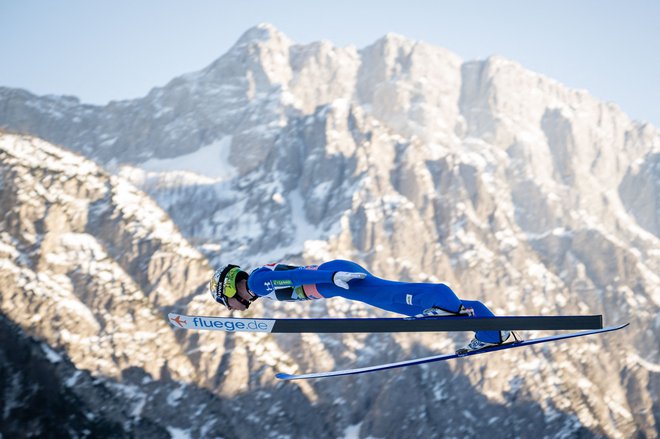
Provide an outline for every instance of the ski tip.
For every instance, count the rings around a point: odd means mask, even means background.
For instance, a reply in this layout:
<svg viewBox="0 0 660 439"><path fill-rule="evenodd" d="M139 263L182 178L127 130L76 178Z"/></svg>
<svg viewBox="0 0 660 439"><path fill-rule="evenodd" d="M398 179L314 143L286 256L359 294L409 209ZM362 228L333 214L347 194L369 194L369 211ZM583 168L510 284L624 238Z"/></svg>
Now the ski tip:
<svg viewBox="0 0 660 439"><path fill-rule="evenodd" d="M187 323L184 316L180 314L173 313L169 313L168 316L168 320L171 326L178 329L183 328L185 328Z"/></svg>
<svg viewBox="0 0 660 439"><path fill-rule="evenodd" d="M284 373L278 373L274 376L277 378L281 380L290 380L295 379L295 375Z"/></svg>

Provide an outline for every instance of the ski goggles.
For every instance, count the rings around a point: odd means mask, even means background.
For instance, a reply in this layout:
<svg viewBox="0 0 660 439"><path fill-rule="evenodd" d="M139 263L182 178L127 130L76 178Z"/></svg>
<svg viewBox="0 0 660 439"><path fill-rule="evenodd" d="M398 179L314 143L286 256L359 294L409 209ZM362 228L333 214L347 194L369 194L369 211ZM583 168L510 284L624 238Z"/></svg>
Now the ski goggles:
<svg viewBox="0 0 660 439"><path fill-rule="evenodd" d="M222 282L222 289L221 294L228 298L234 297L237 293L236 284L236 277L242 270L238 267L232 267L229 271L225 276Z"/></svg>

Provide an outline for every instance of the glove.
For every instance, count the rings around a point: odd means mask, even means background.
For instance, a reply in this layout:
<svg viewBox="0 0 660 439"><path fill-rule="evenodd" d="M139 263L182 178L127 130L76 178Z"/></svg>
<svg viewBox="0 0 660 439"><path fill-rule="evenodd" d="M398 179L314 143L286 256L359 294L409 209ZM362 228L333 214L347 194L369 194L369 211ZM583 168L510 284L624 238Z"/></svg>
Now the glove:
<svg viewBox="0 0 660 439"><path fill-rule="evenodd" d="M332 279L334 284L339 287L345 289L349 289L348 282L354 279L363 279L366 277L366 273L355 273L339 271L340 272L335 272Z"/></svg>

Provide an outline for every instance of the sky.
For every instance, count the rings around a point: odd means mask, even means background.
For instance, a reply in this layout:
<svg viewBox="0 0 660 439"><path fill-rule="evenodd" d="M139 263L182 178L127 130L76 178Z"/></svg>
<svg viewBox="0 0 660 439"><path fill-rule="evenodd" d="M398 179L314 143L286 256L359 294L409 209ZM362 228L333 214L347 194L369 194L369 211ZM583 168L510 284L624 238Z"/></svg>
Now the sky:
<svg viewBox="0 0 660 439"><path fill-rule="evenodd" d="M498 55L517 61L526 68L552 78L572 88L586 90L598 99L615 103L634 119L660 126L660 0L601 1L593 0L408 1L282 0L277 1L145 0L0 0L0 86L22 88L36 94L74 95L86 103L99 104L145 96L151 88L164 85L176 76L204 68L228 50L246 30L260 23L270 23L294 41L303 44L324 39L340 47L352 45L363 49L390 31L448 49L467 61Z"/></svg>

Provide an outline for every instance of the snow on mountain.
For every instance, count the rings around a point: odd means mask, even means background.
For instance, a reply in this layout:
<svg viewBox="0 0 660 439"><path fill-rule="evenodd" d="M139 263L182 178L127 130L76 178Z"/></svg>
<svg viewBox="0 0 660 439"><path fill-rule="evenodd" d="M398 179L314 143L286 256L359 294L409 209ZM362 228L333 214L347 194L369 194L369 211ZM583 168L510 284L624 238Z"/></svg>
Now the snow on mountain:
<svg viewBox="0 0 660 439"><path fill-rule="evenodd" d="M0 133L0 202L4 212L0 225L0 363L3 367L0 375L2 435L23 431L34 433L69 431L81 436L92 434L115 437L160 436L173 429L188 431L192 437L232 435L234 427L217 421L241 403L225 401L233 382L223 387L224 394L214 395L208 391L218 387L217 369L228 357L241 358L224 334L176 334L164 316L174 307L188 306L191 313L204 313L208 306L207 280L210 268L200 253L189 245L163 211L145 195L120 177L112 176L91 161L36 138ZM273 342L244 339L245 348L260 363L276 367L288 358ZM231 380L241 383L246 373L238 367Z"/></svg>
<svg viewBox="0 0 660 439"><path fill-rule="evenodd" d="M75 346L73 359L86 369L112 376L119 374L129 356L123 349L133 350L135 344L159 344L158 333L168 326L144 304L149 303L159 307L170 306L189 295L203 275L207 269L199 253L188 246L164 213L134 188L108 175L96 164L36 139L3 135L0 140L3 175L2 205L6 206L1 236L6 255L2 260L4 284L2 299L2 313L15 321L27 321L31 329L57 346ZM169 352L159 352L160 361L154 361L152 356L133 351L129 361L157 375ZM182 360L178 376L190 375L191 369ZM189 273L188 280L175 271L176 267Z"/></svg>
<svg viewBox="0 0 660 439"><path fill-rule="evenodd" d="M615 104L601 102L502 57L466 62L444 49L390 33L366 48L336 47L327 42L298 45L269 24L249 29L229 51L205 69L182 76L136 100L115 102L103 107L83 106L74 98L37 97L20 90L0 88L0 127L32 134L82 153L100 166L31 138L3 135L5 176L17 173L13 150L22 151L18 184L3 176L2 204L8 212L39 212L5 214L2 247L10 280L22 275L20 285L59 285L54 312L82 316L70 334L114 333L124 324L119 316L107 330L94 311L106 302L80 301L78 274L89 282L81 291L111 291L101 297L133 297L125 309L173 307L203 314L215 313L201 286L211 270L198 250L215 266L233 261L247 268L278 260L311 263L337 257L357 260L382 277L447 282L464 298L479 298L501 314L604 313L606 323L632 322L624 333L471 361L349 379L345 383L322 381L283 387L273 382L271 368L292 372L364 365L447 351L466 341L465 335L231 336L176 338L155 317L148 332L129 325L124 361L111 360L112 343L93 356L66 352L79 369L114 376L131 365L156 376L164 366L145 362L150 355L168 357L146 335L162 334L180 366L168 365L172 379L196 385L270 419L269 431L297 436L340 436L349 430L376 437L444 432L464 436L494 435L490 422L501 425L502 436L557 435L653 436L657 433L660 350L657 343L660 305L658 202L660 135L655 127L630 120ZM384 315L361 305L333 300L306 305L256 304L250 315ZM29 324L23 316L36 314L27 295L20 311L3 291L3 313L53 346L72 346L45 334L62 332L39 318ZM79 172L65 188L85 187L81 193L53 198L51 187L37 184L39 163ZM296 417L283 412L295 402L301 411L312 410L322 418L322 428L308 432ZM70 207L65 215L45 202L34 204L35 194ZM265 433L254 418L236 436ZM45 246L39 264L22 272L38 246ZM3 188L34 188L28 195L12 196ZM141 355L129 353L134 343L150 348ZM421 404L430 414L441 410L443 417L418 416ZM131 185L151 195L157 206ZM168 431L188 431L183 424Z"/></svg>
<svg viewBox="0 0 660 439"><path fill-rule="evenodd" d="M236 169L229 164L230 153L231 137L227 137L199 149L199 150L189 154L169 159L151 159L141 164L140 168L148 172L157 173L164 173L170 171L191 173L203 176L217 181L230 180L236 176Z"/></svg>

